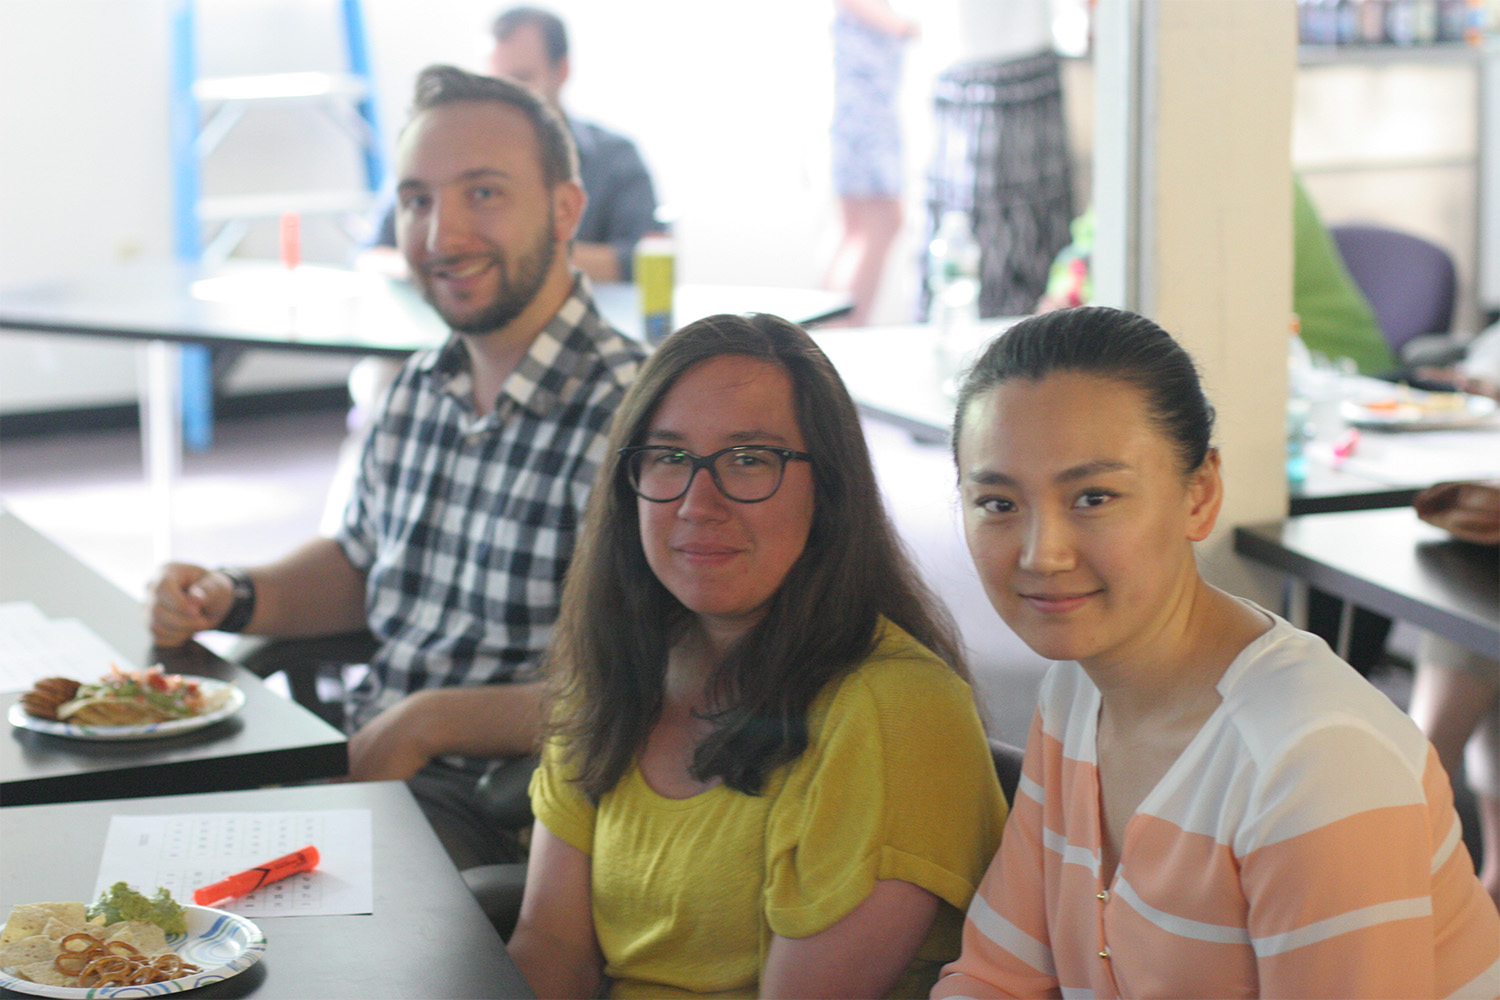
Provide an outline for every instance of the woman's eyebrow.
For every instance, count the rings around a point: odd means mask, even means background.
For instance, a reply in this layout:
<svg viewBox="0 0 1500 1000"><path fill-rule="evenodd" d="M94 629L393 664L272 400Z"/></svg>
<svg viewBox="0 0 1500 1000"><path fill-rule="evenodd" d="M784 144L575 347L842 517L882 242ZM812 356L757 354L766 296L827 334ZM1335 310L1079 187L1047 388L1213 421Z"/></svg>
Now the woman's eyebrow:
<svg viewBox="0 0 1500 1000"><path fill-rule="evenodd" d="M1060 482L1070 482L1109 472L1127 471L1132 468L1129 463L1117 460L1100 459L1082 463L1064 470L1057 474L1056 480ZM980 469L969 472L966 477L969 482L982 486L1016 487L1019 483L1015 478L1005 473L990 469Z"/></svg>
<svg viewBox="0 0 1500 1000"><path fill-rule="evenodd" d="M1088 462L1064 470L1056 476L1059 481L1068 482L1110 472L1127 471L1132 467L1124 461L1100 459Z"/></svg>
<svg viewBox="0 0 1500 1000"><path fill-rule="evenodd" d="M757 429L752 429L729 433L724 439L734 444L777 443L784 443L786 439L780 433ZM646 433L645 438L648 442L678 445L686 439L686 435L670 429L652 429Z"/></svg>

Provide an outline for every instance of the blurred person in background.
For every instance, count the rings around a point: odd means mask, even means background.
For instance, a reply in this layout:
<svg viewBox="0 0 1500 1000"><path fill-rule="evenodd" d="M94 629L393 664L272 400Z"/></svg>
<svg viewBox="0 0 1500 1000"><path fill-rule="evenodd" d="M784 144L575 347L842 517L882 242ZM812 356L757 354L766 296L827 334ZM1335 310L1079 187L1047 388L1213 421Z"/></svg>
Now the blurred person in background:
<svg viewBox="0 0 1500 1000"><path fill-rule="evenodd" d="M831 132L833 187L840 200L842 235L825 279L825 287L850 293L855 303L846 325L866 325L878 295L887 255L902 226L903 155L897 102L905 44L920 36L920 25L896 12L886 0L835 0L833 31L834 61L834 108Z"/></svg>

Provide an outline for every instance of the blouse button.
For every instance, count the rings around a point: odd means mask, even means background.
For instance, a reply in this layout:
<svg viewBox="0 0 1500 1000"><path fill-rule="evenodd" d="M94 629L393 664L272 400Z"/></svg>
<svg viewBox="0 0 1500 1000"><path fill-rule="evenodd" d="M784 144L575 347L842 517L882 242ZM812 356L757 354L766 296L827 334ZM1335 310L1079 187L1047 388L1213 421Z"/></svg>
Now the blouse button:
<svg viewBox="0 0 1500 1000"><path fill-rule="evenodd" d="M1110 957L1110 953L1108 948L1106 947L1098 953L1099 957L1102 959L1108 960Z"/></svg>
<svg viewBox="0 0 1500 1000"><path fill-rule="evenodd" d="M1102 901L1107 901L1109 897L1109 893L1108 890L1102 890L1098 892L1098 893L1096 898Z"/></svg>

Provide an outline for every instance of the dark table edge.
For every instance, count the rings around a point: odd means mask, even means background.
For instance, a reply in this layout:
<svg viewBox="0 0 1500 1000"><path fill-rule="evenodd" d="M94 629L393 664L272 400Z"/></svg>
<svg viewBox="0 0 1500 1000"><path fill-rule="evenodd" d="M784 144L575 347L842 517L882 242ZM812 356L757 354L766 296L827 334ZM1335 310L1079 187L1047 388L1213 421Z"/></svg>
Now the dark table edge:
<svg viewBox="0 0 1500 1000"><path fill-rule="evenodd" d="M289 785L343 777L348 773L348 747L343 739L316 746L265 751L232 759L220 758L173 762L169 781L158 764L83 774L25 779L0 783L0 807L57 804L87 800L106 800L197 793L210 786L213 791L240 791L276 785L275 774L279 771L298 775Z"/></svg>
<svg viewBox="0 0 1500 1000"><path fill-rule="evenodd" d="M252 336L217 333L207 336L169 332L156 328L136 328L122 324L104 332L96 325L84 325L50 321L0 318L0 329L21 333L56 334L92 337L102 339L120 338L147 341L159 341L194 345L205 344L274 350L357 356L373 355L403 358L415 353L412 347L381 346L372 344L341 344L307 340L303 341L260 338Z"/></svg>
<svg viewBox="0 0 1500 1000"><path fill-rule="evenodd" d="M1493 657L1499 655L1496 628L1441 610L1287 549L1280 541L1281 521L1239 526L1234 529L1234 552L1295 575L1314 587L1328 591L1350 602L1436 632L1480 654Z"/></svg>
<svg viewBox="0 0 1500 1000"><path fill-rule="evenodd" d="M1289 496L1288 510L1289 516L1392 508L1410 506L1419 490L1413 487L1393 487L1383 490L1303 497L1293 494Z"/></svg>

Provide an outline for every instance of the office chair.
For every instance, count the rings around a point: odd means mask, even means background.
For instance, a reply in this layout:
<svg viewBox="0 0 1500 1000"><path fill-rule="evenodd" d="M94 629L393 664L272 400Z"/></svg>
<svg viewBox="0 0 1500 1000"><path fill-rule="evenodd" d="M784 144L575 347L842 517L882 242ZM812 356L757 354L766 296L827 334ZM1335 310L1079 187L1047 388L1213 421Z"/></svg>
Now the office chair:
<svg viewBox="0 0 1500 1000"><path fill-rule="evenodd" d="M1348 271L1369 302L1391 350L1399 358L1408 363L1420 360L1411 356L1415 349L1422 348L1421 363L1444 363L1431 354L1452 344L1431 340L1430 335L1446 335L1451 329L1456 293L1456 270L1452 257L1442 248L1416 235L1373 225L1340 225L1328 227Z"/></svg>
<svg viewBox="0 0 1500 1000"><path fill-rule="evenodd" d="M265 679L279 672L284 674L293 699L336 728L342 729L344 721L343 688L343 668L347 665L367 663L377 647L376 639L366 629L337 635L303 639L287 639L251 636L240 637L225 657Z"/></svg>
<svg viewBox="0 0 1500 1000"><path fill-rule="evenodd" d="M998 779L1008 805L1013 806L1020 778L1022 773L1023 749L995 738L989 738L989 744Z"/></svg>

